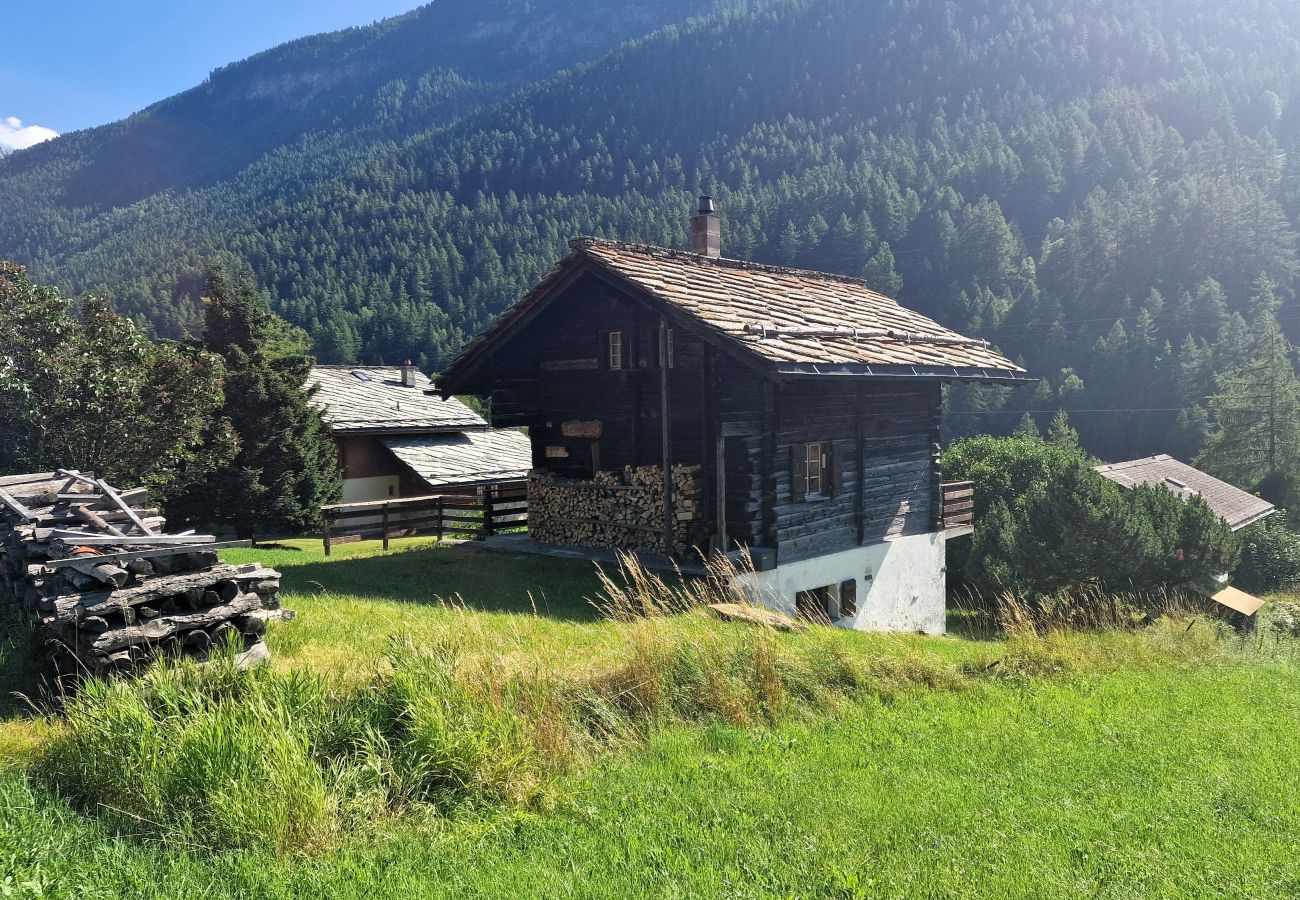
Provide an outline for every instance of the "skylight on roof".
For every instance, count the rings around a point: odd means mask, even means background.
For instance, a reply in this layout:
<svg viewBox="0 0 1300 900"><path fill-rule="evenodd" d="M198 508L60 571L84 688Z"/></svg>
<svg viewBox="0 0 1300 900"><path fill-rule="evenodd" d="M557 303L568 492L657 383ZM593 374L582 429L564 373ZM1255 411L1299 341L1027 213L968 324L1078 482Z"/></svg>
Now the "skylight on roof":
<svg viewBox="0 0 1300 900"><path fill-rule="evenodd" d="M368 374L361 370L354 370L350 373L359 380L365 382L369 382L372 380Z"/></svg>

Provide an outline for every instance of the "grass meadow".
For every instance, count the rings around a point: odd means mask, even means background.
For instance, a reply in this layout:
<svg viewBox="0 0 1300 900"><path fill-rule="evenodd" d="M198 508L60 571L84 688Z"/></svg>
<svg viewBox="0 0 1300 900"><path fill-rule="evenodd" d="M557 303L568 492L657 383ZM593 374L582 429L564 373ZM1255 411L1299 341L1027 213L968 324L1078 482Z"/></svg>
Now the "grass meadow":
<svg viewBox="0 0 1300 900"><path fill-rule="evenodd" d="M306 540L228 554L231 562L259 559L283 571L285 600L299 618L271 628L272 666L246 675L222 665L155 671L141 681L91 685L57 714L42 705L21 629L12 632L0 663L2 685L34 700L9 699L0 725L0 895L24 897L1074 897L1282 897L1300 894L1300 660L1292 644L1263 634L1243 641L1206 620L1163 620L1137 632L1057 632L1006 637L866 635L821 628L790 635L715 620L701 610L664 615L603 615L591 599L619 593L588 565L410 541L385 554L372 544L345 545L328 561ZM627 597L661 596L667 609L688 605L684 586L638 581L614 612L629 613Z"/></svg>

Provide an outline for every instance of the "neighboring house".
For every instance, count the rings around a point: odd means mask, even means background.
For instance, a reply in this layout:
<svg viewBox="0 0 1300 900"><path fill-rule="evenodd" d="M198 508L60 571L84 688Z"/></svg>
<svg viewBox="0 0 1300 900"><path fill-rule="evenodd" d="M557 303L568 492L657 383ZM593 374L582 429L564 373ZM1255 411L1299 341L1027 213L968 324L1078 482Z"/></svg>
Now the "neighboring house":
<svg viewBox="0 0 1300 900"><path fill-rule="evenodd" d="M765 602L788 612L820 613L849 628L943 632L945 625L945 528L939 460L939 431L943 383L961 380L1008 384L1026 380L1024 371L983 342L963 337L871 290L859 279L720 258L718 219L706 197L693 221L693 252L588 238L571 241L571 252L534 290L470 343L437 382L442 393L490 395L494 425L529 426L534 472L549 472L554 486L535 474L532 484L546 502L530 495L531 533L590 535L595 546L646 546L646 541L682 556L745 546L754 552ZM659 473L663 503L651 514L644 503ZM582 500L605 492L608 503Z"/></svg>
<svg viewBox="0 0 1300 900"><path fill-rule="evenodd" d="M430 395L431 381L411 365L399 367L319 366L312 368L308 385L317 387L313 399L325 419L336 442L344 475L343 503L361 502L469 489L485 484L526 477L530 466L530 446L526 436L515 430L495 431L460 400Z"/></svg>
<svg viewBox="0 0 1300 900"><path fill-rule="evenodd" d="M1260 521L1275 512L1275 506L1267 501L1207 474L1168 455L1163 454L1141 459L1097 466L1097 472L1123 487L1130 488L1138 484L1160 485L1185 499L1198 495L1234 532ZM1264 601L1228 585L1228 574L1223 574L1214 585L1197 585L1197 589L1216 602L1248 620L1262 607Z"/></svg>
<svg viewBox="0 0 1300 900"><path fill-rule="evenodd" d="M1200 496L1215 514L1222 518L1234 532L1265 518L1275 512L1275 506L1259 497L1228 484L1169 456L1163 454L1141 459L1097 466L1096 471L1123 487L1132 487L1138 484L1161 485L1186 500L1192 496Z"/></svg>

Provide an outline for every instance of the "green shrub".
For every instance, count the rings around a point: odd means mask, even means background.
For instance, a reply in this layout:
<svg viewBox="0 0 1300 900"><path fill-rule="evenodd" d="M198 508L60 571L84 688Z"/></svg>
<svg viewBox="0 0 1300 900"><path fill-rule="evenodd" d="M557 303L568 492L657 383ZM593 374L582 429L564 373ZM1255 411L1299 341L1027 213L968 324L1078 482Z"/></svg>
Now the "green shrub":
<svg viewBox="0 0 1300 900"><path fill-rule="evenodd" d="M1028 437L999 438L981 437L957 443L943 457L947 478L975 481L976 527L963 573L969 585L988 596L1006 591L1035 608L1047 598L1092 586L1102 589L1095 596L1156 591L1164 586L1200 581L1230 571L1236 562L1237 544L1231 532L1199 497L1185 502L1157 485L1123 489L1098 474L1081 450Z"/></svg>
<svg viewBox="0 0 1300 900"><path fill-rule="evenodd" d="M1234 581L1245 590L1256 592L1278 591L1300 585L1300 536L1288 526L1285 513L1279 511L1276 515L1242 529L1239 535L1241 542L1241 560L1234 574Z"/></svg>

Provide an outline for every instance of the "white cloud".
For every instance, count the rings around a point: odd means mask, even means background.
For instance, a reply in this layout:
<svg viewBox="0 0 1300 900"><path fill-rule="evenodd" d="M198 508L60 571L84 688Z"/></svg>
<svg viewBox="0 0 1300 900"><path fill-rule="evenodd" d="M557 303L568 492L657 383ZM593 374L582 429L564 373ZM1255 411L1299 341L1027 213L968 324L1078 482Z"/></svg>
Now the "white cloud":
<svg viewBox="0 0 1300 900"><path fill-rule="evenodd" d="M57 132L45 127L37 125L24 125L19 118L13 116L0 119L0 148L11 150L25 149L34 145L58 136Z"/></svg>

